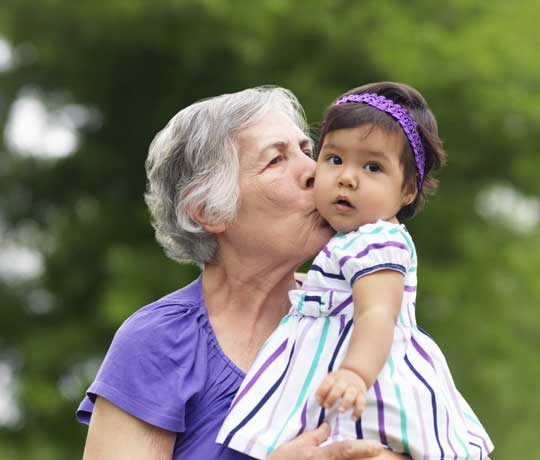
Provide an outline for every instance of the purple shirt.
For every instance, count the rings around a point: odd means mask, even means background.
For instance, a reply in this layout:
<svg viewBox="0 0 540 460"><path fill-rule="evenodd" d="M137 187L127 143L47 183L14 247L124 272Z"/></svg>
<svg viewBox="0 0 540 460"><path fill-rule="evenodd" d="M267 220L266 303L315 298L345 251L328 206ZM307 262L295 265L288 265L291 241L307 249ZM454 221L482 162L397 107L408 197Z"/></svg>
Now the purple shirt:
<svg viewBox="0 0 540 460"><path fill-rule="evenodd" d="M222 351L209 322L202 292L201 276L189 285L162 298L142 308L129 317L118 330L99 370L77 412L79 422L89 424L97 394L128 413L152 425L177 433L173 459L244 460L252 458L216 444L215 439L231 402L245 375Z"/></svg>

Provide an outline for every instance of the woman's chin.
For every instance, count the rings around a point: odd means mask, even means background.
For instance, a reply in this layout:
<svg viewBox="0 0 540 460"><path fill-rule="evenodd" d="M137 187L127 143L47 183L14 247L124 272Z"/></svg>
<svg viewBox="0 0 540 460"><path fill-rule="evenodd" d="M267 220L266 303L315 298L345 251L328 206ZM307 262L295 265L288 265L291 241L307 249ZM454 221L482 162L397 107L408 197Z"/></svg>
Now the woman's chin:
<svg viewBox="0 0 540 460"><path fill-rule="evenodd" d="M319 227L310 235L309 243L310 249L313 248L312 253L307 258L311 258L315 256L324 246L335 233L334 229L324 220Z"/></svg>
<svg viewBox="0 0 540 460"><path fill-rule="evenodd" d="M330 223L323 218L321 217L320 229L324 234L327 239L330 239L336 232L334 228L330 225Z"/></svg>

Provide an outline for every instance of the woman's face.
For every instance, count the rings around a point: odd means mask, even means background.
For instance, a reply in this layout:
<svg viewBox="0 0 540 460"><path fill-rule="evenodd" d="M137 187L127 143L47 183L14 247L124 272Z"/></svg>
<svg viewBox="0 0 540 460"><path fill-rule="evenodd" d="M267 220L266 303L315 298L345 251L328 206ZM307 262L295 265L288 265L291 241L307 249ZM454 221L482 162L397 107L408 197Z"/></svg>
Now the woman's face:
<svg viewBox="0 0 540 460"><path fill-rule="evenodd" d="M253 254L259 261L264 258L269 262L274 261L278 263L288 262L299 264L317 253L331 236L332 232L328 225L323 222L315 206L313 184L316 162L311 158L312 148L310 139L283 113L271 110L256 123L238 133L235 139L240 165L239 183L241 204L236 220L228 226L224 236L235 250L240 250L249 257Z"/></svg>

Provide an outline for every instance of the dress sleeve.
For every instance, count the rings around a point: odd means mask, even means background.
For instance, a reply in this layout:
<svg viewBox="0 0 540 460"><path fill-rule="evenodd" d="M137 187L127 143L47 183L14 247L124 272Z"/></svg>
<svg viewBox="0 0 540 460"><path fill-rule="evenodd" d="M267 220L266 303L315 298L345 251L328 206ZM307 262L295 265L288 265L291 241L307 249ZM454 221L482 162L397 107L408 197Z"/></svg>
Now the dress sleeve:
<svg viewBox="0 0 540 460"><path fill-rule="evenodd" d="M82 402L77 413L80 422L89 423L96 396L102 397L128 413L148 423L170 431L179 432L185 431L186 406L201 394L206 374L207 341L198 323L195 306L168 305L150 306L141 309L129 318L117 331L95 379L87 391L87 396Z"/></svg>
<svg viewBox="0 0 540 460"><path fill-rule="evenodd" d="M380 270L392 270L397 271L405 275L411 264L413 253L409 246L404 230L400 225L379 221L378 223L361 226L357 231L349 233L332 249L332 256L334 263L338 265L344 277L352 286L357 279Z"/></svg>

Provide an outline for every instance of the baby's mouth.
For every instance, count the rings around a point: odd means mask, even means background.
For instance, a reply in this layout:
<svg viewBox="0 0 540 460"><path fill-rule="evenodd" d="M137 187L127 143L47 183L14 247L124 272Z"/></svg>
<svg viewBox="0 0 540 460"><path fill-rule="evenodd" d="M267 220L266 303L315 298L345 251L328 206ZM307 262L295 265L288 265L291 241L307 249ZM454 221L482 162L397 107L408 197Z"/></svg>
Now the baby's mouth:
<svg viewBox="0 0 540 460"><path fill-rule="evenodd" d="M340 197L334 201L334 204L345 207L345 208L354 209L354 207L347 198L343 197Z"/></svg>

